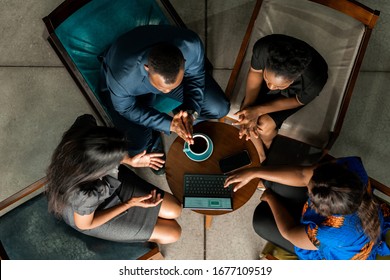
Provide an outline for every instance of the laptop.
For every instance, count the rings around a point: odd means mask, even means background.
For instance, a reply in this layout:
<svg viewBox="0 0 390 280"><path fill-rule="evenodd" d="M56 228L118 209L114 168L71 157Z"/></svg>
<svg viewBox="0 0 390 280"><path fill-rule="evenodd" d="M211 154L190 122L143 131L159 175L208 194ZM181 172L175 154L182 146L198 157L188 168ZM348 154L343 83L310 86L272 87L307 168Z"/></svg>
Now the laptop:
<svg viewBox="0 0 390 280"><path fill-rule="evenodd" d="M184 174L184 185L183 208L187 208L195 210L214 210L233 211L233 190L232 186L225 188L223 187L227 176L222 174Z"/></svg>

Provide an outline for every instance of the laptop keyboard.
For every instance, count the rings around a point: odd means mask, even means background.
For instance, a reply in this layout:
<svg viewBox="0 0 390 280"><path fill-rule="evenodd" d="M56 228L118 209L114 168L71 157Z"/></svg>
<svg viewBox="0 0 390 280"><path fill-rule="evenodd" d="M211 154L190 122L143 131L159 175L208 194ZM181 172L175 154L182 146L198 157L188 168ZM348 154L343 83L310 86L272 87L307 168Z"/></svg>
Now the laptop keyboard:
<svg viewBox="0 0 390 280"><path fill-rule="evenodd" d="M223 187L227 176L222 174L184 174L184 191L185 195L189 196L204 197L231 197L232 193L232 189L230 186L226 188Z"/></svg>

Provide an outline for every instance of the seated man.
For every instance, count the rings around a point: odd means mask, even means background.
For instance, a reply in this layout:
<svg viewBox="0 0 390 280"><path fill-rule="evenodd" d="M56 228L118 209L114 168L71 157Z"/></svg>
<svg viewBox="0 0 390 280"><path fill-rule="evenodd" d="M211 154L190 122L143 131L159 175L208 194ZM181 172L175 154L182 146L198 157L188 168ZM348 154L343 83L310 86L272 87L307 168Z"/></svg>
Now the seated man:
<svg viewBox="0 0 390 280"><path fill-rule="evenodd" d="M286 35L274 34L259 39L254 45L251 63L246 83L246 94L241 106L241 110L235 114L239 119L234 125L241 125L239 137L246 136L246 140L252 139L258 151L261 163L266 158L264 147L268 149L285 119L313 100L320 92L328 79L327 64L323 58L316 50L306 43L298 39Z"/></svg>
<svg viewBox="0 0 390 280"><path fill-rule="evenodd" d="M228 113L230 104L221 88L211 77L206 74L204 66L205 56L203 44L197 34L190 30L167 25L152 25L138 27L119 37L104 54L102 58L101 97L110 112L115 126L125 132L130 145L135 149L129 150L130 157L145 150L149 152L163 152L160 131L169 134L173 131L190 144L192 144L192 125L195 120L216 119L223 117ZM153 106L161 96L172 98L180 105L175 111L175 115L172 117L155 109ZM156 174L163 174L165 169L161 168Z"/></svg>
<svg viewBox="0 0 390 280"><path fill-rule="evenodd" d="M385 239L390 227L390 210L385 203L378 205L369 187L369 179L359 157L347 157L314 166L264 166L239 171L227 178L225 185L236 183L233 191L236 191L252 179L257 178L267 180L267 188L261 196L262 201L256 209L253 218L253 226L257 234L288 251L295 252L299 259L374 259L378 256L390 255L390 249L386 244Z"/></svg>

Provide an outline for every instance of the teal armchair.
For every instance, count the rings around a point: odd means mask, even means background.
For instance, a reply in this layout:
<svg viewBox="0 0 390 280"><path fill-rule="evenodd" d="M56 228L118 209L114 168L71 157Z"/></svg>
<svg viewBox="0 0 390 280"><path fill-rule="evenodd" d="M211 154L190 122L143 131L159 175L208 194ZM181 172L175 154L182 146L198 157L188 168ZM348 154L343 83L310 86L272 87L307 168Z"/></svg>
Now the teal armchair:
<svg viewBox="0 0 390 280"><path fill-rule="evenodd" d="M48 212L48 205L47 200L43 191L46 180L44 178L4 200L0 202L0 211L5 213L0 218L0 259L24 260L130 260L163 259L157 244L152 242L134 243L125 243L109 241L88 236L75 230Z"/></svg>
<svg viewBox="0 0 390 280"><path fill-rule="evenodd" d="M111 44L117 38L124 33L140 25L149 25L170 24L186 28L184 24L168 0L66 0L47 16L43 18L48 34L48 40L53 48L84 95L94 110L96 114L105 125L112 126L112 120L101 99L98 92L100 71L100 63L98 58ZM168 113L181 104L176 100L160 96L154 108L162 112Z"/></svg>

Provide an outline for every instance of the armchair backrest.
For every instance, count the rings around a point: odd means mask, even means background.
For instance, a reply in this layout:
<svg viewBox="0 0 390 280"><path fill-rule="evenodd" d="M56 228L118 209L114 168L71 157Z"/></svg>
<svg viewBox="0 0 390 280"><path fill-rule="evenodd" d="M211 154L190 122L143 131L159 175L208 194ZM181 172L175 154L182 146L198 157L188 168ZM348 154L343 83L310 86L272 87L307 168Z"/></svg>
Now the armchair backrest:
<svg viewBox="0 0 390 280"><path fill-rule="evenodd" d="M371 32L379 15L379 11L374 11L354 1L344 0L258 0L255 7L254 11L226 89L226 93L230 98L232 106L228 117L233 118L233 114L238 111L245 94L245 85L254 43L260 38L270 34L286 34L302 40L314 47L324 58L328 64L328 81L318 97L309 104L286 120L279 131L279 134L302 142L317 148L329 150L339 134L343 121Z"/></svg>

